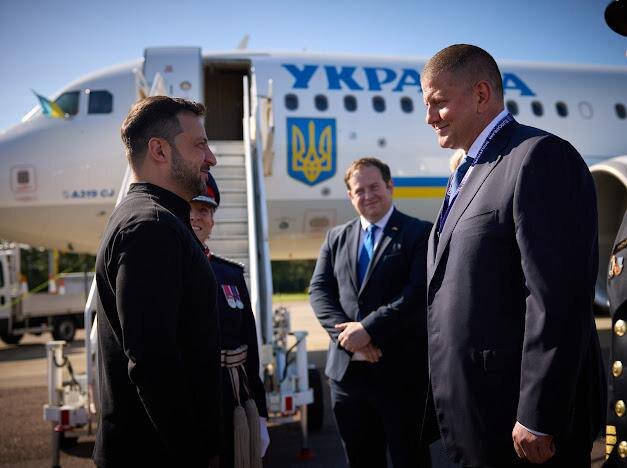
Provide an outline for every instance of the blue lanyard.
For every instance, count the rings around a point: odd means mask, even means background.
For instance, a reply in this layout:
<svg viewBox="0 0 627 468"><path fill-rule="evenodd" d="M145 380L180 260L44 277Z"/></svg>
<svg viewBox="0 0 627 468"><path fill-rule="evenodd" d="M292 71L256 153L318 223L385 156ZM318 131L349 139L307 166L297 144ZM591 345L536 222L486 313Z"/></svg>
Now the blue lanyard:
<svg viewBox="0 0 627 468"><path fill-rule="evenodd" d="M454 193L451 193L451 183L452 177L450 177L448 183L442 211L438 223L438 233L441 233L446 220L459 193L467 181L476 164L480 161L482 155L489 144L500 131L514 120L511 114L509 113L500 120L489 134L479 150L470 167L467 171Z"/></svg>

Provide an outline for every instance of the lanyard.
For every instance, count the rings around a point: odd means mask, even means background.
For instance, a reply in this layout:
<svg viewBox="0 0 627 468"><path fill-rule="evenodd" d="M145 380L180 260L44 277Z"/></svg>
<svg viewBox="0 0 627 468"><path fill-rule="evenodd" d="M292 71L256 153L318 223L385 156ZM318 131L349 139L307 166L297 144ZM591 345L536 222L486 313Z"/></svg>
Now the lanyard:
<svg viewBox="0 0 627 468"><path fill-rule="evenodd" d="M480 160L485 150L489 144L502 129L514 120L512 116L509 113L500 120L489 134L479 150L470 167L467 171L454 193L451 193L451 187L452 175L449 179L448 183L442 211L438 223L438 233L441 233L447 218L450 212L458 194L469 178L475 166Z"/></svg>

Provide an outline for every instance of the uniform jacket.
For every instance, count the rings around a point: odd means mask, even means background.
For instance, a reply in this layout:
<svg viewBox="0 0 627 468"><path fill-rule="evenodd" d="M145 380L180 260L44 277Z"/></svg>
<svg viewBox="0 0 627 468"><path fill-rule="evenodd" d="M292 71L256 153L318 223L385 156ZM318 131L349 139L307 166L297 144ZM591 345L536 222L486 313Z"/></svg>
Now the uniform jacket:
<svg viewBox="0 0 627 468"><path fill-rule="evenodd" d="M559 451L576 432L584 431L590 445L602 425L604 381L599 344L592 312L597 263L597 226L596 199L592 178L582 158L569 143L545 132L521 125L514 121L502 129L491 142L455 201L440 235L433 229L429 240L428 267L428 320L430 375L436 413L444 443L452 460L470 466L493 465L510 466L515 458L511 435L516 419L527 428L554 436Z"/></svg>
<svg viewBox="0 0 627 468"><path fill-rule="evenodd" d="M357 286L357 260L361 227L359 218L330 230L323 244L310 285L310 303L321 324L331 337L326 364L326 375L334 380L341 381L351 359L351 353L341 347L337 340L339 333L333 326L343 322L357 321L358 312L364 317L361 322L377 346L382 350L383 357L375 366L380 366L382 371L395 379L400 377L399 371L407 381L426 381L425 293L426 281L425 260L430 223L410 217L394 209L375 252L361 287Z"/></svg>
<svg viewBox="0 0 627 468"><path fill-rule="evenodd" d="M220 316L221 344L221 349L236 349L243 345L248 345L246 368L248 379L260 416L267 417L265 390L259 375L259 352L255 322L249 295L244 276L244 266L219 256L212 253L210 259L211 266L215 274L218 285L218 307ZM226 292L223 286L235 287L240 298L243 308L234 307L228 304ZM233 392L224 390L223 396ZM231 414L232 409L225 413ZM230 380L226 383L230 386Z"/></svg>
<svg viewBox="0 0 627 468"><path fill-rule="evenodd" d="M132 184L127 196L112 214L104 233L96 261L99 364L101 412L93 458L98 467L149 466L174 466L207 467L210 458L218 453L221 434L220 404L221 390L218 317L216 305L216 280L200 244L189 225L189 203L169 191L147 183Z"/></svg>
<svg viewBox="0 0 627 468"><path fill-rule="evenodd" d="M627 219L626 212L620 227L612 250L611 260L608 269L607 290L610 303L610 311L612 318L612 343L610 365L610 371L608 377L608 402L606 440L607 448L612 450L605 465L606 468L627 466L627 460L619 456L617 446L627 439L627 425L625 413L619 416L616 410L617 401L627 401L627 386L625 373L627 369ZM621 363L620 368L613 363Z"/></svg>

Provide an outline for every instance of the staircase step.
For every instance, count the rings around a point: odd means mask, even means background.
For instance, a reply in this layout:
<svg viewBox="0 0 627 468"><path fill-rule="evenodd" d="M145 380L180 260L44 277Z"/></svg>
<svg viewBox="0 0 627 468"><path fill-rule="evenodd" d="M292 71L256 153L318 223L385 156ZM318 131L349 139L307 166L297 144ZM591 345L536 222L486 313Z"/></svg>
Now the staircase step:
<svg viewBox="0 0 627 468"><path fill-rule="evenodd" d="M214 155L241 154L245 154L244 147L244 141L222 141L216 140L214 141L209 141L208 143L210 148Z"/></svg>
<svg viewBox="0 0 627 468"><path fill-rule="evenodd" d="M217 167L217 169L224 167L244 167L245 159L244 154L230 155L216 155L217 165L210 170L214 171Z"/></svg>
<svg viewBox="0 0 627 468"><path fill-rule="evenodd" d="M213 229L211 237L212 239L237 236L235 237L242 237L246 239L248 238L248 223L236 223L216 222L216 223Z"/></svg>
<svg viewBox="0 0 627 468"><path fill-rule="evenodd" d="M238 178L245 178L245 168L242 166L218 166L212 167L211 172L216 180L219 181L220 179L237 177Z"/></svg>
<svg viewBox="0 0 627 468"><path fill-rule="evenodd" d="M248 256L248 238L243 239L231 239L221 240L211 239L209 242L210 248L217 253L229 258L234 257Z"/></svg>

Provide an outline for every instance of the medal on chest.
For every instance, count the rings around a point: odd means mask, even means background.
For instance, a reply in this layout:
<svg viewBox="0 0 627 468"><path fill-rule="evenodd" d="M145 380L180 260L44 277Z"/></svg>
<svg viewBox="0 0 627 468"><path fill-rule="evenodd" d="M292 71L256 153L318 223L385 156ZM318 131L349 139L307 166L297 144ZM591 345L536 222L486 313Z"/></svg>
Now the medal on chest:
<svg viewBox="0 0 627 468"><path fill-rule="evenodd" d="M231 286L222 284L221 287L226 299L227 303L228 304L230 308L236 308L236 300Z"/></svg>
<svg viewBox="0 0 627 468"><path fill-rule="evenodd" d="M237 286L233 285L226 285L222 284L221 288L225 296L227 303L230 308L237 309L243 309L244 307L243 301L241 300L241 296Z"/></svg>
<svg viewBox="0 0 627 468"><path fill-rule="evenodd" d="M239 309L243 309L244 305L242 300L238 289L237 286L233 285L234 286L231 286L232 293L233 291L236 307Z"/></svg>

